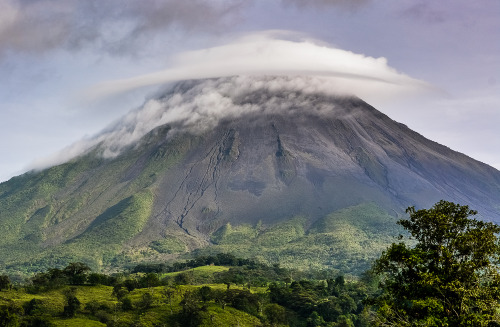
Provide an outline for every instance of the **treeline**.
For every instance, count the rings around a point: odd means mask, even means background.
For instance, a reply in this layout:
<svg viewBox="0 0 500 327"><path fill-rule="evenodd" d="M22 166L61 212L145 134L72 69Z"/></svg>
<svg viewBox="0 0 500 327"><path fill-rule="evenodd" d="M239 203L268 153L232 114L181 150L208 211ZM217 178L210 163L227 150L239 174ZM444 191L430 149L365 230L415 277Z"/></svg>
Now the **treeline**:
<svg viewBox="0 0 500 327"><path fill-rule="evenodd" d="M238 258L229 254L218 254L214 256L201 257L169 266L163 265L139 265L133 268L130 273L109 275L92 272L84 263L72 263L63 269L55 268L35 275L24 285L11 285L7 275L0 276L0 290L7 292L21 291L38 295L21 304L11 301L0 306L0 326L53 326L54 321L79 317L99 321L109 326L142 326L138 321L149 312L155 312L159 323L144 324L144 326L159 326L166 323L173 326L219 326L223 318L229 307L252 316L255 321L247 324L254 326L290 326L305 327L368 326L369 322L363 301L369 296L370 290L363 281L345 281L343 276L322 272L320 276L332 276L326 279L303 279L303 273L275 266L266 266L251 260ZM215 272L208 277L201 279L188 269L205 266L223 266L229 267L228 270ZM63 299L64 307L52 308L39 297L45 294L56 294ZM110 292L88 302L87 292L98 292ZM81 301L82 296L87 299L85 304ZM103 296L109 299L102 301ZM90 291L95 286L96 291Z"/></svg>
<svg viewBox="0 0 500 327"><path fill-rule="evenodd" d="M236 256L226 253L219 253L215 255L205 256L199 256L193 259L182 262L176 262L170 265L162 264L164 263L154 264L140 264L135 266L131 271L133 273L161 273L176 272L207 265L224 266L237 266L260 267L264 267L265 265L259 263L254 260L250 259L237 258Z"/></svg>

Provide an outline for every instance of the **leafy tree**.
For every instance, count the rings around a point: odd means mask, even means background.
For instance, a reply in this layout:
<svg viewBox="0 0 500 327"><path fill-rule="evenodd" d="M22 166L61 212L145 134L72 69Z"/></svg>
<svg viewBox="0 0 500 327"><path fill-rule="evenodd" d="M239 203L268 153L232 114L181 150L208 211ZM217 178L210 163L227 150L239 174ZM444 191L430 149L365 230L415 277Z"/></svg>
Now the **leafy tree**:
<svg viewBox="0 0 500 327"><path fill-rule="evenodd" d="M51 320L47 317L41 316L37 316L33 317L28 317L23 320L23 322L22 326L25 327L55 327L56 325L50 321Z"/></svg>
<svg viewBox="0 0 500 327"><path fill-rule="evenodd" d="M0 291L4 289L9 289L11 286L11 282L8 275L0 275Z"/></svg>
<svg viewBox="0 0 500 327"><path fill-rule="evenodd" d="M272 326L274 326L283 325L287 323L287 319L286 312L285 308L275 303L272 303L267 305L264 309L264 313L266 317L268 323Z"/></svg>
<svg viewBox="0 0 500 327"><path fill-rule="evenodd" d="M15 327L19 326L20 321L17 308L13 307L12 305L8 306L7 305L3 305L1 306L0 307L0 327Z"/></svg>
<svg viewBox="0 0 500 327"><path fill-rule="evenodd" d="M111 286L113 281L112 278L104 274L96 273L90 273L87 278L87 282L91 285L106 285Z"/></svg>
<svg viewBox="0 0 500 327"><path fill-rule="evenodd" d="M254 294L247 290L239 290L236 289L232 290L226 290L226 302L236 309L243 311L256 316L259 314L259 310L261 305L259 297L255 294Z"/></svg>
<svg viewBox="0 0 500 327"><path fill-rule="evenodd" d="M161 282L157 274L155 273L147 273L146 275L141 278L138 284L142 287L144 288L148 287L147 288L158 286L162 283Z"/></svg>
<svg viewBox="0 0 500 327"><path fill-rule="evenodd" d="M39 299L33 298L33 299L23 305L24 311L26 315L33 316L40 315L44 313L43 301Z"/></svg>
<svg viewBox="0 0 500 327"><path fill-rule="evenodd" d="M206 311L206 306L200 307L200 300L198 292L189 291L184 294L183 298L180 303L182 310L180 313L179 320L182 324L182 326L190 327L199 326L203 320L202 312Z"/></svg>
<svg viewBox="0 0 500 327"><path fill-rule="evenodd" d="M137 280L131 278L127 278L129 279L124 280L122 284L129 292L133 292L132 291L140 286Z"/></svg>
<svg viewBox="0 0 500 327"><path fill-rule="evenodd" d="M205 303L213 299L212 291L211 287L204 285L206 286L203 286L199 289L198 290L199 295L202 301Z"/></svg>
<svg viewBox="0 0 500 327"><path fill-rule="evenodd" d="M76 263L71 263L65 268L64 268L63 272L68 278L71 285L81 285L85 283L87 279L87 274L92 270L86 264L79 262L74 262Z"/></svg>
<svg viewBox="0 0 500 327"><path fill-rule="evenodd" d="M320 327L325 325L326 324L323 318L315 311L313 311L309 318L307 320L307 327Z"/></svg>
<svg viewBox="0 0 500 327"><path fill-rule="evenodd" d="M53 268L48 271L44 273L38 273L31 278L32 287L29 288L30 292L36 293L41 291L59 288L67 284L68 280L66 275L61 269Z"/></svg>
<svg viewBox="0 0 500 327"><path fill-rule="evenodd" d="M184 272L177 274L174 278L174 283L178 285L186 285L190 284L193 278L192 279L192 274L191 274L188 272Z"/></svg>
<svg viewBox="0 0 500 327"><path fill-rule="evenodd" d="M133 306L131 298L126 296L126 297L121 298L120 301L121 309L124 311L128 311L133 310ZM149 307L151 303L146 303L142 300L142 304L144 304L148 307L145 309L149 308ZM143 300L146 299L143 295L143 299ZM145 295L150 293L148 293L144 294Z"/></svg>
<svg viewBox="0 0 500 327"><path fill-rule="evenodd" d="M383 293L376 301L379 319L386 326L485 326L495 320L500 298L500 276L498 267L500 248L498 236L500 226L490 222L480 221L470 217L478 213L467 206L463 206L442 200L429 209L417 210L412 206L405 211L410 215L410 219L398 221L410 234L416 245L412 247L405 243L393 243L374 264L374 272L381 275L381 286Z"/></svg>
<svg viewBox="0 0 500 327"><path fill-rule="evenodd" d="M170 313L172 313L173 312L172 307L173 300L176 294L179 290L178 288L169 286L166 286L162 291L161 293L164 298L169 305L170 309Z"/></svg>
<svg viewBox="0 0 500 327"><path fill-rule="evenodd" d="M80 307L81 306L81 302L79 300L76 296L76 288L70 288L72 289L65 290L64 294L66 299L66 304L64 307L63 315L66 317L74 317L77 311Z"/></svg>
<svg viewBox="0 0 500 327"><path fill-rule="evenodd" d="M142 310L146 310L152 307L154 300L153 295L150 293L148 292L143 294L141 299L139 303L138 302L138 307L142 309Z"/></svg>
<svg viewBox="0 0 500 327"><path fill-rule="evenodd" d="M112 295L117 297L118 300L120 300L129 294L129 291L125 287L120 284L114 285Z"/></svg>

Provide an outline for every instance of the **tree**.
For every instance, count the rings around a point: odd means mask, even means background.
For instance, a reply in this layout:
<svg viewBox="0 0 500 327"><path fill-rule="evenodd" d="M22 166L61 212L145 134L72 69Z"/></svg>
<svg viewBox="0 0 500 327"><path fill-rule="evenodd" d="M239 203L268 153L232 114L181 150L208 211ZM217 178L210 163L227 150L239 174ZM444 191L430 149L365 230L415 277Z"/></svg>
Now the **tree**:
<svg viewBox="0 0 500 327"><path fill-rule="evenodd" d="M465 206L441 200L430 209L416 210L412 206L405 211L410 215L410 219L398 221L409 233L415 245L411 247L406 243L393 243L374 264L374 272L382 276L381 285L383 293L375 302L378 307L378 318L387 326L486 326L496 318L496 311L499 307L500 294L499 290L500 276L498 267L500 248L498 236L500 226L490 222L480 221L470 217L478 213Z"/></svg>
<svg viewBox="0 0 500 327"><path fill-rule="evenodd" d="M182 310L180 313L179 322L181 322L181 325L189 327L192 326L199 326L203 318L202 313L204 311L206 311L206 306L200 307L200 300L198 292L189 291L184 294L183 298L180 303Z"/></svg>
<svg viewBox="0 0 500 327"><path fill-rule="evenodd" d="M264 313L267 320L271 326L274 326L283 325L287 323L287 319L286 310L285 308L275 303L272 303L267 305L264 309Z"/></svg>
<svg viewBox="0 0 500 327"><path fill-rule="evenodd" d="M87 279L87 275L90 270L91 272L91 270L86 264L79 262L73 262L75 263L71 263L65 268L64 268L63 272L68 278L71 285L81 285L85 283Z"/></svg>
<svg viewBox="0 0 500 327"><path fill-rule="evenodd" d="M22 315L22 308L19 308L15 303L11 302L7 305L1 305L0 308L0 327L16 327L20 326L20 317L18 317Z"/></svg>
<svg viewBox="0 0 500 327"><path fill-rule="evenodd" d="M79 300L76 296L76 288L72 288L64 291L64 295L66 299L66 304L64 307L63 316L68 317L74 317L76 313L76 311L80 308L81 304Z"/></svg>
<svg viewBox="0 0 500 327"><path fill-rule="evenodd" d="M7 276L9 275L0 275L0 291L4 289L10 289L11 285L11 282L9 277Z"/></svg>

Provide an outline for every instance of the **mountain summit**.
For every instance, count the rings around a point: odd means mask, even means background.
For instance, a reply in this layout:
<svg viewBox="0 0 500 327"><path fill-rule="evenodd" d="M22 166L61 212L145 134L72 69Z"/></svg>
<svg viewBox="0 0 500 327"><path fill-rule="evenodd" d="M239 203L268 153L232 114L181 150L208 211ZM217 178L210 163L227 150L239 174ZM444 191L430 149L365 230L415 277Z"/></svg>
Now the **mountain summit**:
<svg viewBox="0 0 500 327"><path fill-rule="evenodd" d="M85 261L94 266L124 265L135 261L164 259L195 249L220 249L261 255L263 261L290 263L309 247L325 250L317 264L343 269L334 262L354 249L358 258L369 261L368 249L381 250L378 240L390 241L390 236L398 233L390 227L407 206L427 207L442 199L470 205L487 219L500 221L500 171L429 140L386 116L356 97L334 95L313 79L282 77L232 77L228 78L181 82L160 97L152 100L85 144L86 152L66 163L38 172L31 172L0 184L0 227L4 234L0 242L0 261L12 269L29 271L77 260ZM339 255L337 248L350 247Z"/></svg>

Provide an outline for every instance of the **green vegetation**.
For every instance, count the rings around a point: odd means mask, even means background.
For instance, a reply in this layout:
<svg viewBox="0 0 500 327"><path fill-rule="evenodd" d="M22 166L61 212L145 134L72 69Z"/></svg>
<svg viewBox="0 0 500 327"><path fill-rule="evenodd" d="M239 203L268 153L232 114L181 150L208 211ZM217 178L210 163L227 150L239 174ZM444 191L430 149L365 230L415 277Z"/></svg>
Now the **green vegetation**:
<svg viewBox="0 0 500 327"><path fill-rule="evenodd" d="M187 265L197 265L205 262L220 261L233 264L229 266L200 266L191 269L164 274L147 273L120 274L111 276L92 273L85 264L73 263L63 269L54 268L36 275L25 285L20 285L0 292L0 326L253 326L295 326L299 327L316 326L332 327L337 326L369 326L363 301L371 291L362 281L347 281L341 276L307 276L302 273L274 266L266 266L247 259L240 259L224 253L213 257L201 257L183 263L179 262L171 266L139 265L134 270L152 270L157 269L174 270ZM192 275L195 279L185 280L181 275ZM257 276L261 285L255 286Z"/></svg>
<svg viewBox="0 0 500 327"><path fill-rule="evenodd" d="M500 246L498 236L500 225L469 218L478 213L467 206L461 206L450 202L440 201L428 210L416 210L412 206L406 210L410 215L410 220L401 220L397 222L410 232L412 238L417 242L413 248L404 243L393 243L375 264L374 271L382 275L382 289L384 293L374 301L378 307L378 316L381 326L499 326L500 277L499 264Z"/></svg>
<svg viewBox="0 0 500 327"><path fill-rule="evenodd" d="M88 266L77 261L61 269L55 268L35 274L26 284L12 283L8 275L0 275L0 326L280 326L302 327L427 326L499 326L500 276L498 265L500 226L470 218L477 213L467 207L442 200L429 210L408 209L411 218L397 222L406 229L414 240L406 243L393 243L376 262L371 270L358 278L347 277L332 270L306 271L265 264L258 260L241 258L225 253L199 257L170 264L160 263L138 264L129 272L109 275L92 272ZM301 227L304 220L297 218L284 225L270 229L267 233L282 236L276 240L267 240L265 228L244 226L240 230L229 225L216 234L219 242L224 243L232 233L244 235L263 244L287 244L308 235ZM318 234L345 227L345 223L332 215L327 219L317 222L311 231ZM348 226L355 226L362 223L355 220ZM371 224L380 224L375 219Z"/></svg>
<svg viewBox="0 0 500 327"><path fill-rule="evenodd" d="M168 253L166 254L181 253L186 252L186 246L184 243L177 239L173 237L167 237L163 239L151 242L150 247L154 250L160 253Z"/></svg>
<svg viewBox="0 0 500 327"><path fill-rule="evenodd" d="M2 234L0 241L0 268L2 272L18 273L22 276L56 267L61 267L73 261L83 261L97 269L122 266L132 260L123 253L128 242L141 233L151 215L158 174L162 174L182 159L192 140L190 138L174 139L167 145L158 145L153 139L164 137L169 129L159 129L143 140L144 144L136 149L130 149L127 154L114 159L103 159L95 150L70 162L38 172L30 172L0 184L0 227ZM163 253L177 253L186 251L185 244L172 238L151 245L156 251ZM147 160L140 159L146 154Z"/></svg>
<svg viewBox="0 0 500 327"><path fill-rule="evenodd" d="M388 214L373 203L365 203L335 212L319 220L306 231L306 218L298 217L268 227L258 224L254 227L249 225L232 226L228 223L212 235L212 242L216 245L196 251L197 256L221 252L230 252L242 257L254 257L265 263L270 264L278 263L284 267L305 270L318 270L327 269L358 275L369 269L371 263L391 242L394 236L398 235L400 231L394 224L394 217Z"/></svg>

